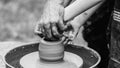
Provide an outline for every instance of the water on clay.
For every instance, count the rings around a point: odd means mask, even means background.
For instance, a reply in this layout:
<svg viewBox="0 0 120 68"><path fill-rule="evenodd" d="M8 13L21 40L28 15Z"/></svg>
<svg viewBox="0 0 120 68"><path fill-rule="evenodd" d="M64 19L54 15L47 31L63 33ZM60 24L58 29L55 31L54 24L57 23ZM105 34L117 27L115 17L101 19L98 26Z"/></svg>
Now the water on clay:
<svg viewBox="0 0 120 68"><path fill-rule="evenodd" d="M75 54L69 52L65 52L64 61L59 63L44 63L40 61L38 51L34 52L33 52L24 56L20 59L20 64L25 68L81 68L82 64L83 66L83 62L82 58Z"/></svg>

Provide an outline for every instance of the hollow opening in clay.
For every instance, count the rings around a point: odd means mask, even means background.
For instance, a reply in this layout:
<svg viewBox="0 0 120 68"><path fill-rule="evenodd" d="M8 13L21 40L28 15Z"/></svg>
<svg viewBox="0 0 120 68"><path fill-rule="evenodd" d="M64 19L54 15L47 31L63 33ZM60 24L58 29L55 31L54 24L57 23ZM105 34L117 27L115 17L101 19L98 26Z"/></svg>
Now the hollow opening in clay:
<svg viewBox="0 0 120 68"><path fill-rule="evenodd" d="M57 42L61 40L60 38L45 38L42 40L49 42Z"/></svg>

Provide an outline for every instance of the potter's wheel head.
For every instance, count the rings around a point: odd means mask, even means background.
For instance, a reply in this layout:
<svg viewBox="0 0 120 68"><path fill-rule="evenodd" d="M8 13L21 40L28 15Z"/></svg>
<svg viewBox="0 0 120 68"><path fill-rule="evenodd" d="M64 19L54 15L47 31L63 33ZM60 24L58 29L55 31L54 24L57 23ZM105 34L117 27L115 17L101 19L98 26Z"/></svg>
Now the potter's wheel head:
<svg viewBox="0 0 120 68"><path fill-rule="evenodd" d="M41 60L40 60L38 51L34 52L33 52L26 55L21 58L20 61L21 66L23 66L25 68L82 68L83 62L82 58L79 56L73 53L67 52L65 50L64 55L63 61L58 61L60 62L56 61L58 62L54 61L56 62L45 62L44 60L44 62Z"/></svg>
<svg viewBox="0 0 120 68"><path fill-rule="evenodd" d="M6 68L23 68L20 64L20 59L24 56L33 52L34 52L38 51L38 47L39 43L32 43L28 44L25 44L18 47L14 48L7 52L4 56L4 61L6 64ZM91 68L96 67L99 63L101 59L98 53L94 50L90 48L87 48L70 45L66 45L68 46L65 46L65 51L76 54L76 55L80 56L83 60L83 67L81 68Z"/></svg>

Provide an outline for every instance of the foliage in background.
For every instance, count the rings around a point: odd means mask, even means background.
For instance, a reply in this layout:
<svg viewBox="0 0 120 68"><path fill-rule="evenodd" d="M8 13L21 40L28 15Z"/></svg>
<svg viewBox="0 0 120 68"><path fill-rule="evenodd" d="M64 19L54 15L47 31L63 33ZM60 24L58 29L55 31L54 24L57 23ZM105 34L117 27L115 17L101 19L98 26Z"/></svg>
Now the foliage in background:
<svg viewBox="0 0 120 68"><path fill-rule="evenodd" d="M43 6L45 2L44 1L46 0L0 0L0 41L14 40L17 41L24 41L37 40L37 39L33 32L35 24L36 24L36 20L37 22L40 18L40 16L42 12Z"/></svg>

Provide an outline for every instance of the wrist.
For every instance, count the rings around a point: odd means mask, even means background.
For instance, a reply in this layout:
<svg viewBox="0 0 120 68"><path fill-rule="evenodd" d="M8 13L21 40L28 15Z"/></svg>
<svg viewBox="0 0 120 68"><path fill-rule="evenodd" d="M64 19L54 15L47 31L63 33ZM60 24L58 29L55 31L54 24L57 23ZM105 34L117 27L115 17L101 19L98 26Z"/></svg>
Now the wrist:
<svg viewBox="0 0 120 68"><path fill-rule="evenodd" d="M44 7L44 9L43 12L46 14L47 13L55 14L62 11L62 7L64 9L64 6L57 2L56 2L57 0L49 0ZM59 0L58 1L59 1Z"/></svg>
<svg viewBox="0 0 120 68"><path fill-rule="evenodd" d="M47 3L56 4L60 4L61 6L64 2L64 0L47 0Z"/></svg>
<svg viewBox="0 0 120 68"><path fill-rule="evenodd" d="M51 10L58 9L60 7L64 7L63 4L64 0L47 0L47 1L44 7L46 11L47 8L47 10Z"/></svg>

